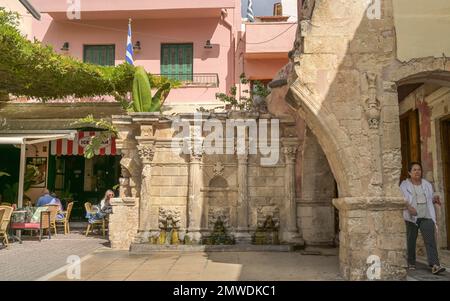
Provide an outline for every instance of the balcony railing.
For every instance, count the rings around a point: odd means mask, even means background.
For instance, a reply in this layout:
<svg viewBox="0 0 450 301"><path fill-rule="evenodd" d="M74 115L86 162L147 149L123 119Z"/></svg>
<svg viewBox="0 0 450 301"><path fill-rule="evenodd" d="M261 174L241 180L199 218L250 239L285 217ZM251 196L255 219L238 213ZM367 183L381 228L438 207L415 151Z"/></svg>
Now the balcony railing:
<svg viewBox="0 0 450 301"><path fill-rule="evenodd" d="M193 73L191 74L156 74L154 75L166 77L170 79L179 81L183 87L219 87L219 79L218 74L214 73Z"/></svg>

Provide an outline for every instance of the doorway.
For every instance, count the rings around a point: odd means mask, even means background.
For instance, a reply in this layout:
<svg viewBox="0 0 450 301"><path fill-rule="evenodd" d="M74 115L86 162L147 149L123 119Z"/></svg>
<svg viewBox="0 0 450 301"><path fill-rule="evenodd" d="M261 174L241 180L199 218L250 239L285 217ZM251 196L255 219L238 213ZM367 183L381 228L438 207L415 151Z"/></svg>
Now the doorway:
<svg viewBox="0 0 450 301"><path fill-rule="evenodd" d="M61 199L65 208L68 200L74 202L71 220L85 220L85 215L84 202L90 202L95 205L101 200L108 189L115 189L118 183L120 175L120 160L121 156L108 156L95 156L91 159L87 159L83 156L50 156L49 173L49 188L57 194Z"/></svg>
<svg viewBox="0 0 450 301"><path fill-rule="evenodd" d="M444 180L443 184L445 201L446 229L447 227L447 248L450 249L450 115L441 122L441 139L442 143L441 147L442 153L442 161Z"/></svg>
<svg viewBox="0 0 450 301"><path fill-rule="evenodd" d="M408 165L412 162L421 162L421 154L420 135L419 114L417 109L415 110L411 110L405 113L400 116L401 143L402 165L401 176L400 181L405 180L408 176Z"/></svg>

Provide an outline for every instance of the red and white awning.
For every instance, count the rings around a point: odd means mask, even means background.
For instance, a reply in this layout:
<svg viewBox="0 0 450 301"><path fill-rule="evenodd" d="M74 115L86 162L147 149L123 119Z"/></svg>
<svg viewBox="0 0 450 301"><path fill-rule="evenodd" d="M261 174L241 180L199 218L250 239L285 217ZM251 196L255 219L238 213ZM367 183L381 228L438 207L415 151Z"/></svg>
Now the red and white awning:
<svg viewBox="0 0 450 301"><path fill-rule="evenodd" d="M99 134L99 132L91 131L81 131L76 134L74 140L63 139L59 139L51 142L51 155L84 155L84 148L89 144L91 137ZM120 154L116 148L115 139L111 137L103 141L101 149L96 150L95 155L115 155Z"/></svg>

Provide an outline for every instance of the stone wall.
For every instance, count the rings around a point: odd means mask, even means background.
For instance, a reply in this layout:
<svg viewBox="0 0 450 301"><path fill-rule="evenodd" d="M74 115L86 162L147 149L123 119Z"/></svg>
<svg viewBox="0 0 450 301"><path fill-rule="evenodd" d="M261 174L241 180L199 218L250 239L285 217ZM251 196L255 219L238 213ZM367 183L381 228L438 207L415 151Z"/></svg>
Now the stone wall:
<svg viewBox="0 0 450 301"><path fill-rule="evenodd" d="M245 153L236 153L238 145L237 138L231 140L231 153L219 154L197 153L194 147L189 148L187 153L176 153L177 147L182 148L187 137L180 138L177 128L172 128L173 122L170 117L151 113L133 113L126 116L114 116L113 121L119 128L119 138L116 146L123 151L124 157L121 162L125 176L121 181L122 198L134 197L138 200L132 210L121 203L116 206L113 215L118 215L111 221L113 246L123 246L132 241L138 243L154 242L161 232L161 212L171 211L177 218L177 225L181 242L194 243L203 243L211 234L217 219L221 219L237 243L250 243L258 226L269 216L279 221L279 234L281 243L303 244L297 217L295 166L299 145L294 120L286 116L279 120L279 138L268 139L270 144L279 146L273 150L279 159L273 165L263 166L261 153L253 154L248 143L255 137L254 133L248 131L245 138L247 145ZM200 124L209 118L217 118L225 130L227 120L245 119L254 120L267 119L270 126L272 116L252 113L235 112L232 116L228 114L213 114L204 116ZM198 116L190 114L181 116L182 120L187 123L190 133L198 132L199 122ZM113 223L125 220L133 224L136 230L135 236L121 230ZM199 137L187 139L194 144L197 138L202 144L208 135L204 131ZM224 138L224 147L228 144ZM272 133L269 125L268 133ZM129 235L132 239L122 236Z"/></svg>
<svg viewBox="0 0 450 301"><path fill-rule="evenodd" d="M304 240L306 245L333 245L336 239L335 226L335 209L332 203L332 199L336 197L335 181L330 169L327 159L318 143L316 138L308 128L306 132L303 146L302 163L302 177L301 188L298 212L298 218L301 225Z"/></svg>

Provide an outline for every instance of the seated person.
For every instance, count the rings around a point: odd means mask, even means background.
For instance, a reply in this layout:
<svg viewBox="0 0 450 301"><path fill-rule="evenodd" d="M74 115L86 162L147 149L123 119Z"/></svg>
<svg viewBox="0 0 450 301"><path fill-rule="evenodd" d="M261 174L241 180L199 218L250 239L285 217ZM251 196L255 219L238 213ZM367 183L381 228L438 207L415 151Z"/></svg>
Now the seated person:
<svg viewBox="0 0 450 301"><path fill-rule="evenodd" d="M43 191L43 195L38 199L36 206L39 207L45 206L52 202L52 200L55 198L51 196L49 191L48 189L44 189Z"/></svg>
<svg viewBox="0 0 450 301"><path fill-rule="evenodd" d="M93 206L93 209L97 211L94 213L88 213L85 217L89 219L89 223L93 223L98 220L100 220L106 217L111 213L112 213L112 207L110 201L111 198L114 198L114 192L111 190L107 190L104 197L101 201L99 205L100 206Z"/></svg>
<svg viewBox="0 0 450 301"><path fill-rule="evenodd" d="M60 212L63 211L63 207L61 202L60 200L55 193L54 193L49 194L53 197L52 201L48 204L54 204L58 205L58 213L56 219L59 220L64 219L64 214Z"/></svg>

